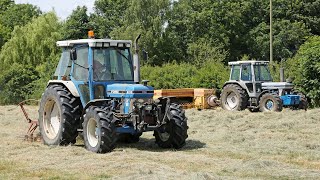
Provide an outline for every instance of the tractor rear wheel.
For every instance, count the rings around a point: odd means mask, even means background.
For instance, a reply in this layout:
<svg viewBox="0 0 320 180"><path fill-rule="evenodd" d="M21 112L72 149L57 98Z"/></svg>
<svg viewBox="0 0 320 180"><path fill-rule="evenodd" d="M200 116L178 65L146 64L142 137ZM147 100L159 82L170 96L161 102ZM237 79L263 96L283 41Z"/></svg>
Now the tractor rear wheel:
<svg viewBox="0 0 320 180"><path fill-rule="evenodd" d="M267 93L260 98L259 104L259 108L261 112L273 111L276 112L281 112L283 108L283 106L281 98L278 95Z"/></svg>
<svg viewBox="0 0 320 180"><path fill-rule="evenodd" d="M185 140L186 140L188 136L187 133L188 126L187 125L187 119L185 115L185 111L180 107L182 106L172 103L169 108L168 113L168 120L166 124L164 124L154 131L154 135L156 140L156 145L157 143L159 147L166 148L170 148L172 147L176 149L182 148L185 144Z"/></svg>
<svg viewBox="0 0 320 180"><path fill-rule="evenodd" d="M233 111L239 111L243 110L247 108L248 100L248 95L246 91L239 86L234 84L228 84L223 88L221 96L221 105L223 109Z"/></svg>
<svg viewBox="0 0 320 180"><path fill-rule="evenodd" d="M60 85L50 85L46 90L43 95L40 103L39 114L39 122L40 132L43 139L44 144L51 145L65 145L72 144L76 142L76 138L78 134L77 129L80 123L80 113L81 115L80 106L80 100L72 95L64 86Z"/></svg>
<svg viewBox="0 0 320 180"><path fill-rule="evenodd" d="M104 109L99 108L95 106L91 106L86 110L86 114L84 115L83 130L83 135L86 149L90 151L98 153L102 153L111 152L115 147L115 146L117 139L115 123L116 119L114 116L113 112L108 108Z"/></svg>

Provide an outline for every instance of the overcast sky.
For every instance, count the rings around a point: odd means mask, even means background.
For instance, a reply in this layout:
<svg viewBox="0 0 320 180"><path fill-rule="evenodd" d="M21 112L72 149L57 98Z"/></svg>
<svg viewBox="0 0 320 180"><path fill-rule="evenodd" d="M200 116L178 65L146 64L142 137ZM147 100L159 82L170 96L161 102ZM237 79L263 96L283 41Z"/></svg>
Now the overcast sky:
<svg viewBox="0 0 320 180"><path fill-rule="evenodd" d="M74 9L78 6L83 6L83 5L87 6L88 10L88 14L89 13L93 11L94 0L15 0L16 3L27 3L31 4L36 5L39 7L40 7L41 11L46 12L50 11L54 9L58 16L59 17L63 20L64 20L71 14L73 9Z"/></svg>

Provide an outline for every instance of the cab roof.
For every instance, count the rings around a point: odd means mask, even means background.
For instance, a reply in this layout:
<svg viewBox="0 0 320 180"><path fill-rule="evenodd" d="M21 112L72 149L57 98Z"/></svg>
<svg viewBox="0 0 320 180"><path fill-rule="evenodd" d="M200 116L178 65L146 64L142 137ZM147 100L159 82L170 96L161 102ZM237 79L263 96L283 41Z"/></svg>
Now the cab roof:
<svg viewBox="0 0 320 180"><path fill-rule="evenodd" d="M80 39L76 40L73 40L57 41L57 46L62 47L72 47L76 45L87 44L90 46L88 47L108 47L112 46L125 47L131 47L132 42L129 40L120 40L102 39Z"/></svg>
<svg viewBox="0 0 320 180"><path fill-rule="evenodd" d="M233 65L248 64L267 64L270 62L268 61L263 61L251 60L247 60L245 61L238 61L228 62L228 65Z"/></svg>

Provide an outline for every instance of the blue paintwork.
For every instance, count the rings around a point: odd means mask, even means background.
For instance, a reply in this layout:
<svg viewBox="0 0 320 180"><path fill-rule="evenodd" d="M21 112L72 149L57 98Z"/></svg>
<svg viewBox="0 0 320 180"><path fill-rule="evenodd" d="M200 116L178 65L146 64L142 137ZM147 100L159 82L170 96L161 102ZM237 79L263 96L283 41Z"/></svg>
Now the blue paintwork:
<svg viewBox="0 0 320 180"><path fill-rule="evenodd" d="M94 90L93 86L94 88L93 83L93 50L90 46L88 53L88 58L89 74L89 89L90 97L90 101L93 100L94 100Z"/></svg>
<svg viewBox="0 0 320 180"><path fill-rule="evenodd" d="M88 65L89 73L88 71L89 76L87 81L79 81L73 78L74 64L72 62L71 73L71 80L75 85L79 93L81 102L83 107L88 103L85 99L85 95L80 90L79 85L87 85L89 90L89 97L90 97L89 101L95 100L94 93L94 87L97 85L101 85L105 87L105 98L111 99L116 98L123 99L124 108L123 111L125 114L129 114L130 108L130 103L132 98L152 98L154 94L154 88L150 86L145 86L141 84L135 84L133 80L131 81L107 81L97 82L93 80L93 49L87 45L79 45L73 48L77 48L84 47L88 48ZM133 91L139 91L138 92Z"/></svg>
<svg viewBox="0 0 320 180"><path fill-rule="evenodd" d="M108 85L107 86L106 90L107 98L119 98L124 99L123 104L124 109L123 110L124 114L129 114L130 112L130 103L132 98L152 98L154 94L154 88L150 86L146 86L139 84L122 84L117 83ZM139 91L139 93L133 92L135 91Z"/></svg>
<svg viewBox="0 0 320 180"><path fill-rule="evenodd" d="M87 103L84 98L84 96L81 92L79 88L80 85L84 85L85 84L89 82L87 82L76 80L77 79L73 78L74 66L75 66L73 62L72 64L70 73L71 77L70 78L71 80L74 84L76 88L79 93L82 106L85 107L86 103ZM88 47L86 48L92 49L87 46L89 45L79 45L73 48L75 48L75 49L83 47ZM90 59L89 55L88 54L88 59ZM90 72L90 69L89 70Z"/></svg>
<svg viewBox="0 0 320 180"><path fill-rule="evenodd" d="M300 101L300 96L298 95L284 95L280 97L282 100L284 106L286 106L299 105Z"/></svg>
<svg viewBox="0 0 320 180"><path fill-rule="evenodd" d="M107 93L107 97L118 98L152 98L154 94L154 92L153 94L154 88L150 86L145 86L141 84L109 84L111 85L107 85L107 90L106 88ZM133 91L142 91L142 93L133 93ZM149 93L147 92L148 90L149 92Z"/></svg>
<svg viewBox="0 0 320 180"><path fill-rule="evenodd" d="M129 114L130 112L130 105L131 99L127 98L124 100L124 114Z"/></svg>
<svg viewBox="0 0 320 180"><path fill-rule="evenodd" d="M116 132L119 133L123 133L136 134L136 132L132 126L122 126L124 127L120 127L116 128Z"/></svg>

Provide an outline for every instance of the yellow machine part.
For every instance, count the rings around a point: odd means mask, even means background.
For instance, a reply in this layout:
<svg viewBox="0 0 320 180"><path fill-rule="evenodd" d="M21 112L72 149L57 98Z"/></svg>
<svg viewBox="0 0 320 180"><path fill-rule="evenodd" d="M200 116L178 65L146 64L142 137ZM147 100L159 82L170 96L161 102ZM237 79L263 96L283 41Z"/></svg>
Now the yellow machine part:
<svg viewBox="0 0 320 180"><path fill-rule="evenodd" d="M209 105L207 100L211 95L215 95L216 91L214 89L196 88L183 88L181 89L167 89L155 90L154 93L154 99L156 99L160 97L164 97L171 96L175 97L178 99L178 103L184 107L182 108L189 109L187 108L207 109L213 107ZM189 102L184 101L189 98ZM181 100L179 103L179 99Z"/></svg>
<svg viewBox="0 0 320 180"><path fill-rule="evenodd" d="M213 89L204 89L196 88L198 89L194 89L194 108L201 109L209 109L212 107L208 104L207 100L209 96L214 95L215 95L215 90Z"/></svg>

